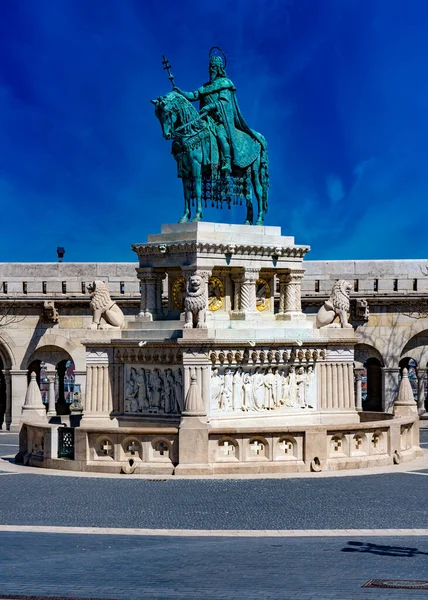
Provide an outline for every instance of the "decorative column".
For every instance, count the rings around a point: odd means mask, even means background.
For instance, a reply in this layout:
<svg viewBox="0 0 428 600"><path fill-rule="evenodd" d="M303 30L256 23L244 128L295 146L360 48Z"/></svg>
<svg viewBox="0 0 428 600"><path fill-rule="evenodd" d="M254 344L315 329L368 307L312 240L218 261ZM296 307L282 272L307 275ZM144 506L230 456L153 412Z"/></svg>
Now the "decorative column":
<svg viewBox="0 0 428 600"><path fill-rule="evenodd" d="M176 469L177 474L209 474L208 461L208 434L207 413L209 408L210 392L211 363L208 352L193 345L183 353L184 385L184 407L179 432L179 464Z"/></svg>
<svg viewBox="0 0 428 600"><path fill-rule="evenodd" d="M392 413L393 409L394 403L397 397L399 386L399 373L400 371L398 367L382 367L382 407L384 412Z"/></svg>
<svg viewBox="0 0 428 600"><path fill-rule="evenodd" d="M48 380L49 385L48 398L48 409L47 416L50 417L56 416L57 412L56 413L55 398L55 387L56 371L46 371L46 375Z"/></svg>
<svg viewBox="0 0 428 600"><path fill-rule="evenodd" d="M243 273L233 273L232 276L232 280L234 284L234 294L233 313L236 315L240 314L241 310L241 292L243 280Z"/></svg>
<svg viewBox="0 0 428 600"><path fill-rule="evenodd" d="M362 377L364 373L364 368L354 368L355 395L355 399L356 409L359 413L363 410L362 405Z"/></svg>
<svg viewBox="0 0 428 600"><path fill-rule="evenodd" d="M9 371L11 378L11 418L10 431L19 431L20 426L21 412L27 390L27 370L12 369Z"/></svg>
<svg viewBox="0 0 428 600"><path fill-rule="evenodd" d="M64 379L66 371L66 361L62 361L56 366L58 377L58 400L56 404L56 415L66 415L70 414L70 410L69 406L66 402L65 397L65 388ZM50 382L49 385L50 388Z"/></svg>
<svg viewBox="0 0 428 600"><path fill-rule="evenodd" d="M256 283L259 277L259 269L245 268L244 270L241 288L240 309L244 314L256 314Z"/></svg>
<svg viewBox="0 0 428 600"><path fill-rule="evenodd" d="M12 400L11 379L10 371L4 368L3 373L5 379L6 391L6 397L5 418L5 422L6 430L10 429L12 418Z"/></svg>
<svg viewBox="0 0 428 600"><path fill-rule="evenodd" d="M285 304L286 288L288 280L288 273L279 273L277 276L279 283L279 305L278 316L283 316L285 312Z"/></svg>
<svg viewBox="0 0 428 600"><path fill-rule="evenodd" d="M74 384L80 385L81 397L81 401L84 407L85 403L84 402L86 390L86 370L75 370L74 373Z"/></svg>
<svg viewBox="0 0 428 600"><path fill-rule="evenodd" d="M112 389L110 376L112 363L112 349L108 349L88 348L86 356L87 375L85 401L83 419L82 417L81 426L114 425L114 421L110 417L113 407Z"/></svg>
<svg viewBox="0 0 428 600"><path fill-rule="evenodd" d="M426 368L417 368L416 371L418 382L418 399L417 403L418 409L418 414L421 415L426 412L425 407L425 380Z"/></svg>
<svg viewBox="0 0 428 600"><path fill-rule="evenodd" d="M141 283L141 292L140 311L138 317L140 320L147 321L152 321L163 317L162 296L162 282L166 275L165 273L155 271L151 268L137 268L137 275Z"/></svg>
<svg viewBox="0 0 428 600"><path fill-rule="evenodd" d="M280 311L276 318L287 320L296 320L300 321L306 319L306 315L302 312L301 299L301 282L303 278L304 272L303 270L294 270L287 273L282 273L279 275L280 285Z"/></svg>

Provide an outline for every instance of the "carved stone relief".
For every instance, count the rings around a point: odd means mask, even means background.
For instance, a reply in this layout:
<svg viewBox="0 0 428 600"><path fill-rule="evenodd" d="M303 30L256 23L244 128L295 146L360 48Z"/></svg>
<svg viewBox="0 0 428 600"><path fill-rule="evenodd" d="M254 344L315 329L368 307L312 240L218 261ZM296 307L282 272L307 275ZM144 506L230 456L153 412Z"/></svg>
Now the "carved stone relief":
<svg viewBox="0 0 428 600"><path fill-rule="evenodd" d="M257 412L284 412L291 409L316 409L316 387L314 367L312 365L306 366L297 366L291 365L286 367L262 367L248 368L236 367L213 367L211 375L211 413L229 414L233 413L237 414Z"/></svg>
<svg viewBox="0 0 428 600"><path fill-rule="evenodd" d="M173 367L150 366L136 365L126 365L125 370L125 413L134 414L166 414L177 415L181 413L183 409L183 376L181 368Z"/></svg>

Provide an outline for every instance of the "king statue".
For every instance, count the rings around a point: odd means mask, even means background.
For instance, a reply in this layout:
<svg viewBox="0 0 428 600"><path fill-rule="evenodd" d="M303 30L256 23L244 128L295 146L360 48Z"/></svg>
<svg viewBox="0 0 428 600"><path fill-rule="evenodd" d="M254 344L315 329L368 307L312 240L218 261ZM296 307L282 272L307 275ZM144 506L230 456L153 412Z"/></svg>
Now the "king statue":
<svg viewBox="0 0 428 600"><path fill-rule="evenodd" d="M208 121L217 138L222 158L221 172L225 175L231 174L233 164L238 167L246 167L249 160L255 160L260 151L260 145L267 150L266 140L258 133L250 129L243 117L238 105L235 94L236 90L235 86L227 76L224 63L222 57L218 55L210 55L209 74L210 80L197 90L192 92L186 92L174 86L174 90L192 102L199 100L200 104L199 114Z"/></svg>
<svg viewBox="0 0 428 600"><path fill-rule="evenodd" d="M173 141L172 152L177 162L179 176L183 181L185 208L180 222L187 222L191 215L191 201L196 199L196 209L193 221L199 221L202 217L202 201L210 201L213 206L240 204L245 200L247 211L245 224L254 224L254 214L251 195L253 187L258 203L257 225L263 225L268 203L268 190L269 184L267 143L263 136L249 127L244 119L237 103L234 83L226 76L226 57L219 48L212 48L209 57L209 81L195 91L185 92L175 85L169 61L163 56L163 65L173 86L173 91L152 101L155 106L155 113L161 124L164 137ZM199 113L190 104L199 100ZM218 49L222 55L211 53Z"/></svg>

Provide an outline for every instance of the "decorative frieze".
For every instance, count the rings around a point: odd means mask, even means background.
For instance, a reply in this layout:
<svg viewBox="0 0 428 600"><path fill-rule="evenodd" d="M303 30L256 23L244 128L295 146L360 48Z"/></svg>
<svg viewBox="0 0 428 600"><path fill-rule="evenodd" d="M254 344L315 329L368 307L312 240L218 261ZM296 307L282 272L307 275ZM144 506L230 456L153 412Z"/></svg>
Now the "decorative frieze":
<svg viewBox="0 0 428 600"><path fill-rule="evenodd" d="M147 348L115 348L115 360L120 363L155 364L159 364L163 365L168 364L181 364L182 360L182 350L179 348L175 348L164 346L151 346Z"/></svg>
<svg viewBox="0 0 428 600"><path fill-rule="evenodd" d="M256 256L280 258L303 258L309 250L309 246L283 246L240 244L229 244L202 242L185 242L181 243L170 243L160 244L156 243L140 244L134 244L130 247L141 257L163 257L167 254L187 254L191 253L232 256ZM233 252L230 251L233 246Z"/></svg>
<svg viewBox="0 0 428 600"><path fill-rule="evenodd" d="M290 365L287 369L253 367L247 368L213 367L211 375L210 387L211 391L211 413L223 415L230 414L246 414L275 411L282 412L292 409L315 409L317 404L316 391L316 378L312 364L307 367Z"/></svg>
<svg viewBox="0 0 428 600"><path fill-rule="evenodd" d="M253 347L243 348L220 348L212 351L208 354L213 365L221 366L225 364L234 365L239 365L250 364L263 366L268 364L277 365L287 365L291 363L309 363L324 359L326 354L324 349L319 350L317 349L300 347L296 348L292 347L288 348L257 348Z"/></svg>

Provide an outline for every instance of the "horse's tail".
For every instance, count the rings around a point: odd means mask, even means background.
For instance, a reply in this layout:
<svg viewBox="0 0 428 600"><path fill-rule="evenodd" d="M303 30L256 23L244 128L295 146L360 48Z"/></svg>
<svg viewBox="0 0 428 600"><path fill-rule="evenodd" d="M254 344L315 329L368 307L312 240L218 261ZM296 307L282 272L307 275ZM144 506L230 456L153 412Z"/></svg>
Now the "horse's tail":
<svg viewBox="0 0 428 600"><path fill-rule="evenodd" d="M268 207L268 200L269 178L269 164L267 143L264 137L260 135L261 148L260 171L260 179L262 187L262 204L264 212L267 213Z"/></svg>

